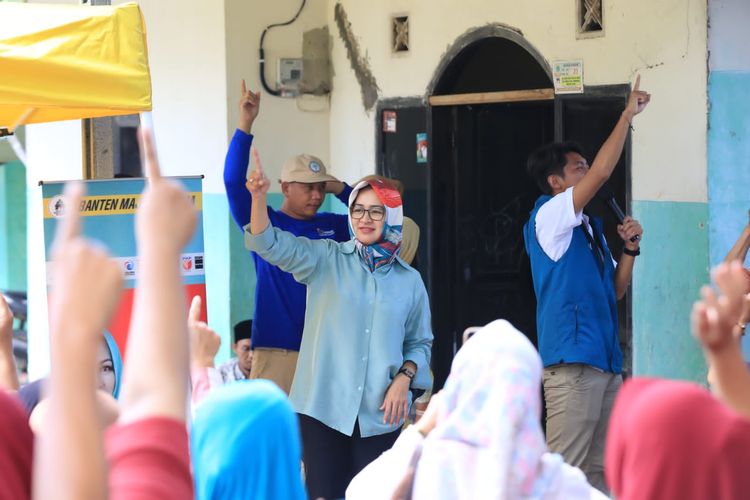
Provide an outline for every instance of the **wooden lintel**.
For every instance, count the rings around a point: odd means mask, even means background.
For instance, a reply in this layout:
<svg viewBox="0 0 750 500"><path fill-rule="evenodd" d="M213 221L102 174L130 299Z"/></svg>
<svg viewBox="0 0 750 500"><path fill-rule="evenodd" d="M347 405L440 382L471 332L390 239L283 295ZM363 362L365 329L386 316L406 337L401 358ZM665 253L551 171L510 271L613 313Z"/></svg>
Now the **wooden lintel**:
<svg viewBox="0 0 750 500"><path fill-rule="evenodd" d="M478 104L486 104L530 101L553 100L555 95L553 88L545 88L543 89L538 89L507 91L475 93L432 96L429 97L429 103L433 106L448 106Z"/></svg>

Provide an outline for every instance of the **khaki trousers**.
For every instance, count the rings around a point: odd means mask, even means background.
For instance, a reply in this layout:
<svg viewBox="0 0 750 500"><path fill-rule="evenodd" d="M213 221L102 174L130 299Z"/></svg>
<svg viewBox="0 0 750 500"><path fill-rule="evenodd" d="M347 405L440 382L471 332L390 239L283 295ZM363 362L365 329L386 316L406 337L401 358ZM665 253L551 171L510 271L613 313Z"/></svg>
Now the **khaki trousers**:
<svg viewBox="0 0 750 500"><path fill-rule="evenodd" d="M622 375L605 372L584 364L564 364L551 366L544 369L544 393L547 412L546 431L549 450L562 455L568 464L582 469L591 485L609 495L604 476L604 449L611 410L617 393L622 383Z"/></svg>
<svg viewBox="0 0 750 500"><path fill-rule="evenodd" d="M253 354L250 379L268 379L275 383L288 395L290 392L298 357L298 351L270 348L255 348Z"/></svg>

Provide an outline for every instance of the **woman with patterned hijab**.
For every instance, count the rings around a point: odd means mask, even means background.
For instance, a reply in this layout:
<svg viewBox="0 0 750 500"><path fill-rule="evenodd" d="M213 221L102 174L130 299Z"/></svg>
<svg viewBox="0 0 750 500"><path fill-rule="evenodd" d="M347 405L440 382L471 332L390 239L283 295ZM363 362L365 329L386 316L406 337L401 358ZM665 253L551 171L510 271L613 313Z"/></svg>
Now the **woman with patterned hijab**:
<svg viewBox="0 0 750 500"><path fill-rule="evenodd" d="M582 471L566 464L560 455L548 453L540 423L542 363L535 349L525 336L505 320L496 320L472 336L455 356L450 374L442 391L434 396L421 420L404 431L392 448L362 471L352 482L346 492L346 499L383 498L399 497L436 500L485 499L542 499L547 500L606 499L604 495L588 484ZM412 469L413 480L403 480L405 471Z"/></svg>
<svg viewBox="0 0 750 500"><path fill-rule="evenodd" d="M397 438L411 402L410 389L430 389L429 367L432 338L428 297L419 273L399 258L402 235L403 213L401 196L391 184L381 179L362 181L356 185L349 199L349 222L353 239L343 243L327 240L312 241L271 227L267 213L266 194L270 185L259 165L256 154L256 168L246 184L253 198L251 222L245 229L246 246L267 261L292 274L297 281L307 285L307 309L299 358L290 398L301 424L307 493L310 498L341 498L352 477L391 446Z"/></svg>

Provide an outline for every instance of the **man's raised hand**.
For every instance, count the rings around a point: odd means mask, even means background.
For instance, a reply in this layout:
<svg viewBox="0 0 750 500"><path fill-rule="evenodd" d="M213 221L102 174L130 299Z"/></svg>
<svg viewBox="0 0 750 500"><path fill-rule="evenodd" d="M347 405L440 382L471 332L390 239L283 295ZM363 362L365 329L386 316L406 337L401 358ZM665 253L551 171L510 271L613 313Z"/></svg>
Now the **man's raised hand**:
<svg viewBox="0 0 750 500"><path fill-rule="evenodd" d="M260 92L254 93L248 90L244 79L241 80L241 95L239 103L239 112L240 110L239 124L238 128L247 134L251 132L252 126L258 115L259 111L261 96Z"/></svg>
<svg viewBox="0 0 750 500"><path fill-rule="evenodd" d="M647 92L640 90L640 74L638 74L633 88L629 96L628 102L625 111L628 121L632 121L633 117L643 111L650 101L651 95Z"/></svg>

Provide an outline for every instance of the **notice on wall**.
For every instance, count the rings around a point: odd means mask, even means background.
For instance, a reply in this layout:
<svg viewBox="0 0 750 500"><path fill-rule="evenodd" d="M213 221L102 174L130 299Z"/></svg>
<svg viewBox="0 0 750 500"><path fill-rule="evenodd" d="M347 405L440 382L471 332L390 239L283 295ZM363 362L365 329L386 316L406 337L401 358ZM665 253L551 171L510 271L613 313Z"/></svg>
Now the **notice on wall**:
<svg viewBox="0 0 750 500"><path fill-rule="evenodd" d="M396 111L392 110L384 110L383 113L383 131L387 133L396 133L397 129L397 116Z"/></svg>
<svg viewBox="0 0 750 500"><path fill-rule="evenodd" d="M428 161L427 154L428 156L428 142L426 133L416 133L416 157L417 163L427 163Z"/></svg>
<svg viewBox="0 0 750 500"><path fill-rule="evenodd" d="M556 94L578 94L583 93L584 89L583 84L583 60L563 60L553 62L553 76L555 91Z"/></svg>

